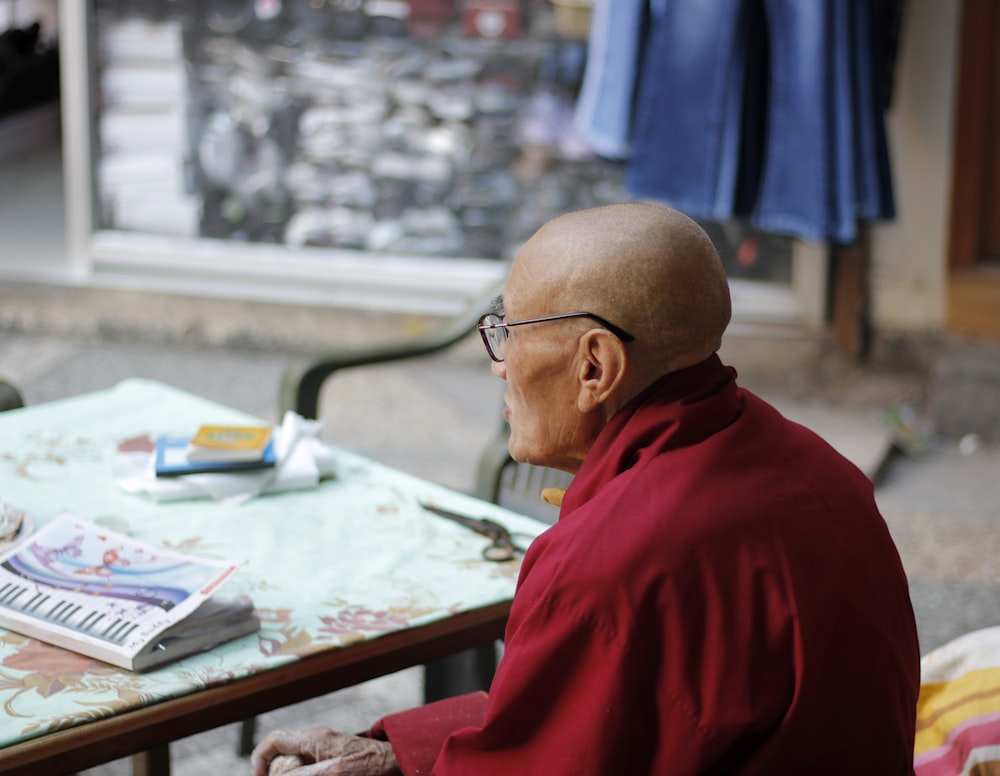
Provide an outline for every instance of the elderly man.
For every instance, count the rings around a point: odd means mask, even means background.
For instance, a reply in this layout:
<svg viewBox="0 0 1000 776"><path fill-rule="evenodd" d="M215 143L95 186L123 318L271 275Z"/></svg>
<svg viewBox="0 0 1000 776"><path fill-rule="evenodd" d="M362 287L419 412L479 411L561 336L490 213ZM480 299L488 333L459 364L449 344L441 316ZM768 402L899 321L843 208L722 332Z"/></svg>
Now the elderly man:
<svg viewBox="0 0 1000 776"><path fill-rule="evenodd" d="M270 734L253 754L256 776L279 754L297 755L307 765L292 774L545 774L831 774L911 774L920 657L905 572L864 475L823 441L735 383L735 373L715 355L730 317L730 296L723 267L709 239L693 221L671 209L637 202L574 213L552 220L527 242L514 261L498 309L480 324L497 375L506 381L504 416L511 428L510 450L515 459L575 472L557 523L535 541L525 556L505 638L505 653L489 693L452 698L385 718L364 738L322 730Z"/></svg>

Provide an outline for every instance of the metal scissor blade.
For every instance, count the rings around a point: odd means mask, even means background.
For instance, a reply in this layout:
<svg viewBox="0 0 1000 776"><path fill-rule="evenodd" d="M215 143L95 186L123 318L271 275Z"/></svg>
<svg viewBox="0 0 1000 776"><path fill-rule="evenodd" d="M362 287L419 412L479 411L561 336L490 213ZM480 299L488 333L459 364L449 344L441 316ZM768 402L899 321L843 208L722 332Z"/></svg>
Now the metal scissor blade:
<svg viewBox="0 0 1000 776"><path fill-rule="evenodd" d="M494 538L497 533L496 529L505 530L499 524L484 518L474 518L458 513L421 501L420 504L422 508L440 516L458 523L487 537Z"/></svg>
<svg viewBox="0 0 1000 776"><path fill-rule="evenodd" d="M478 533L490 539L492 544L485 549L483 555L489 560L498 561L509 560L513 558L515 553L523 553L522 549L515 546L507 529L498 522L485 518L474 518L458 513L421 501L420 503L423 508L437 515L453 521Z"/></svg>

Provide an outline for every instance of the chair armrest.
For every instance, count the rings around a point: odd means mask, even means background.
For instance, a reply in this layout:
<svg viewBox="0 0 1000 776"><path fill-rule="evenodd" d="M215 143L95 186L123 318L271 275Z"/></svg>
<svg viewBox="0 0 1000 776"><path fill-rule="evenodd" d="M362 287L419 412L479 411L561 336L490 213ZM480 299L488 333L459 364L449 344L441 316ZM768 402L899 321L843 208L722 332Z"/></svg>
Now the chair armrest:
<svg viewBox="0 0 1000 776"><path fill-rule="evenodd" d="M383 363L434 354L456 344L474 331L479 319L488 308L497 291L494 287L488 295L480 296L464 311L439 329L424 336L407 340L339 350L297 358L284 370L279 397L280 414L290 410L306 418L314 419L318 417L319 397L324 382L337 371L349 368Z"/></svg>

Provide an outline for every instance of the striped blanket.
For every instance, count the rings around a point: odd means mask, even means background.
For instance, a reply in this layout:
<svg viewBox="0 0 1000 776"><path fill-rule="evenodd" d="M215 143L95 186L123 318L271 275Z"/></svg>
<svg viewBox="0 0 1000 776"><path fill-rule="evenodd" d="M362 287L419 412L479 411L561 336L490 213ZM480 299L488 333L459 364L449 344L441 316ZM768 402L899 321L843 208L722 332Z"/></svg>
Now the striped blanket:
<svg viewBox="0 0 1000 776"><path fill-rule="evenodd" d="M1000 776L1000 626L969 633L927 654L921 661L921 687L918 701L914 764L916 776Z"/></svg>

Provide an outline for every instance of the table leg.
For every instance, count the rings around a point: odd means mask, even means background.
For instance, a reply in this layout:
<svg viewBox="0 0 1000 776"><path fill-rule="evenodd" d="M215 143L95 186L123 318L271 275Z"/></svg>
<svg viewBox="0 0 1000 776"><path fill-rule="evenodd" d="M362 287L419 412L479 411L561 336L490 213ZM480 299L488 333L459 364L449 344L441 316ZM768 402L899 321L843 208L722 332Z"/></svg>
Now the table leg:
<svg viewBox="0 0 1000 776"><path fill-rule="evenodd" d="M497 665L496 643L492 642L481 646L460 652L440 660L424 665L424 702L428 704L437 700L480 690L488 691Z"/></svg>
<svg viewBox="0 0 1000 776"><path fill-rule="evenodd" d="M239 740L237 750L237 754L242 757L249 757L253 750L255 745L256 729L256 717L252 717L242 722L240 728Z"/></svg>
<svg viewBox="0 0 1000 776"><path fill-rule="evenodd" d="M132 776L170 776L170 756L168 744L163 744L146 751L132 756L131 760L132 768Z"/></svg>

